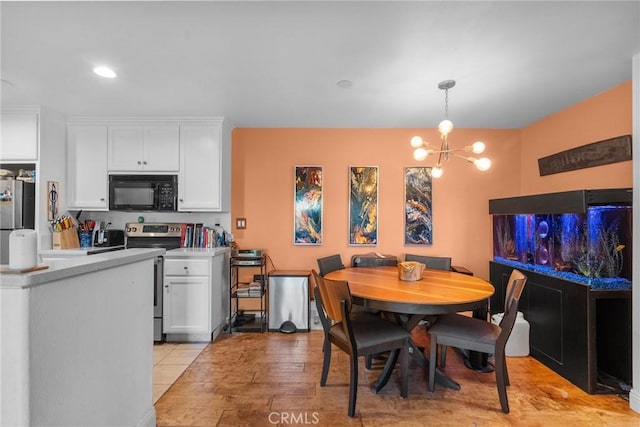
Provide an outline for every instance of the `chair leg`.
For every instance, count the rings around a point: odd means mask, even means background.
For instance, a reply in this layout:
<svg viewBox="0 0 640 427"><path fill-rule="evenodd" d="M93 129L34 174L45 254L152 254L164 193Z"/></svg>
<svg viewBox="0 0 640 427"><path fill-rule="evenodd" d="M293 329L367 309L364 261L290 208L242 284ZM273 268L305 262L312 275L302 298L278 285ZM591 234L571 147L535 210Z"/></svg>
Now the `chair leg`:
<svg viewBox="0 0 640 427"><path fill-rule="evenodd" d="M505 384L506 386L510 386L510 382L507 368L506 361L506 357L503 357L504 362L503 365L504 372Z"/></svg>
<svg viewBox="0 0 640 427"><path fill-rule="evenodd" d="M438 345L436 336L432 335L431 337L430 356L429 364L428 381L428 390L433 393L435 389L435 375L437 360L437 349Z"/></svg>
<svg viewBox="0 0 640 427"><path fill-rule="evenodd" d="M365 364L366 369L371 370L372 368L372 363L373 355L371 354L367 354L365 358L366 359Z"/></svg>
<svg viewBox="0 0 640 427"><path fill-rule="evenodd" d="M358 358L356 354L350 354L350 377L349 398L349 402L348 413L349 417L355 417L355 411L357 395L358 371Z"/></svg>
<svg viewBox="0 0 640 427"><path fill-rule="evenodd" d="M323 345L323 352L324 354L320 385L324 387L326 385L331 357L331 342L326 338Z"/></svg>
<svg viewBox="0 0 640 427"><path fill-rule="evenodd" d="M506 373L506 368L504 351L497 350L495 356L496 367L495 372L496 376L496 380L498 391L502 412L508 414L509 412L509 407L507 395L505 379Z"/></svg>
<svg viewBox="0 0 640 427"><path fill-rule="evenodd" d="M440 365L443 369L444 368L446 364L446 360L447 346L445 345L441 345L441 360Z"/></svg>
<svg viewBox="0 0 640 427"><path fill-rule="evenodd" d="M408 375L409 353L408 349L409 347L408 339L401 350L400 359L401 357L401 395L404 399L408 397Z"/></svg>

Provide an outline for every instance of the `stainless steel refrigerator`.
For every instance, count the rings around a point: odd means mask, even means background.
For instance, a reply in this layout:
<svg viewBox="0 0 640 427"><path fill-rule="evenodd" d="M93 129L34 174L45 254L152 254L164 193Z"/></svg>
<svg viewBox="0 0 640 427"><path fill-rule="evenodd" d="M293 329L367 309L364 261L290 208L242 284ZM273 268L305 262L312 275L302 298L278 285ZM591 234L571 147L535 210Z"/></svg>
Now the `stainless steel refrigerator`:
<svg viewBox="0 0 640 427"><path fill-rule="evenodd" d="M9 234L16 229L34 229L35 221L35 183L26 182L7 177L0 179L0 264L9 264Z"/></svg>

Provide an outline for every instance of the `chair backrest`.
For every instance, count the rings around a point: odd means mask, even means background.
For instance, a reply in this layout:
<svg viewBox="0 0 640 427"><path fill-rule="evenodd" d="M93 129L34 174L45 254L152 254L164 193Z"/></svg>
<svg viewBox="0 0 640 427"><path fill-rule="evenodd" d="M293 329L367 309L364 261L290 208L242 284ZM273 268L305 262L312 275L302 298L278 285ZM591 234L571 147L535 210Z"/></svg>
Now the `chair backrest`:
<svg viewBox="0 0 640 427"><path fill-rule="evenodd" d="M317 259L317 262L319 270L319 275L324 276L333 271L345 268L342 262L340 254L333 255Z"/></svg>
<svg viewBox="0 0 640 427"><path fill-rule="evenodd" d="M342 301L345 301L346 309L347 314L351 309L351 296L347 281L328 280L321 276L314 270L312 271L327 317L335 323L343 322L345 319L342 307Z"/></svg>
<svg viewBox="0 0 640 427"><path fill-rule="evenodd" d="M513 298L520 299L522 293L527 280L526 276L523 273L516 269L513 269L509 278L504 303L504 311L506 315Z"/></svg>
<svg viewBox="0 0 640 427"><path fill-rule="evenodd" d="M392 255L384 254L380 254L372 252L365 254L356 254L351 257L351 267L363 267L386 266L397 266L398 261L396 256Z"/></svg>
<svg viewBox="0 0 640 427"><path fill-rule="evenodd" d="M331 325L331 321L327 318L326 313L319 290L316 284L313 290L316 307L321 324L326 334L328 332Z"/></svg>
<svg viewBox="0 0 640 427"><path fill-rule="evenodd" d="M419 262L423 264L428 268L449 271L451 270L451 257L445 257L425 256L406 253L405 256L405 261L414 261Z"/></svg>
<svg viewBox="0 0 640 427"><path fill-rule="evenodd" d="M519 301L527 281L526 276L519 271L514 269L511 275L507 290L507 300L505 304L505 311L502 319L499 325L501 330L496 342L496 347L504 348L514 326L517 316Z"/></svg>

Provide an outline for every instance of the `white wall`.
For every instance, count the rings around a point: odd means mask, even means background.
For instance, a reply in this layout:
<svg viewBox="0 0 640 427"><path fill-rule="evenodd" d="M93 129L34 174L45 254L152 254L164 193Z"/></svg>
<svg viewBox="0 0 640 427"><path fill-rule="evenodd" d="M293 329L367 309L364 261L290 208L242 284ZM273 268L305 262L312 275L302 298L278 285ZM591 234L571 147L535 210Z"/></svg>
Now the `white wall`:
<svg viewBox="0 0 640 427"><path fill-rule="evenodd" d="M38 202L36 225L40 240L40 249L51 249L51 233L47 217L47 181L55 181L59 183L61 192L58 199L58 211L60 216L66 212L65 189L66 165L66 116L56 111L41 106L40 113L40 143L39 164L37 170L37 179L38 183L36 187Z"/></svg>
<svg viewBox="0 0 640 427"><path fill-rule="evenodd" d="M633 234L633 247L636 248L633 261L633 268L632 315L632 380L633 388L630 393L629 398L630 408L640 413L640 249L640 233L636 232L640 229L640 53L634 56L633 61L633 134L632 138L633 144L633 229L636 230Z"/></svg>

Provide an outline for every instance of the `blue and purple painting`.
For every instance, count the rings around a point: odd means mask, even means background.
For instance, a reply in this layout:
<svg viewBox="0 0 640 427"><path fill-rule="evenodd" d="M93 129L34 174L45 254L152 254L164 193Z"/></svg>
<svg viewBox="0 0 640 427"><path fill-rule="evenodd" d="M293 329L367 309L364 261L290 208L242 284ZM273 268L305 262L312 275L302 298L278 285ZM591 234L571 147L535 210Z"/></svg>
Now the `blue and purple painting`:
<svg viewBox="0 0 640 427"><path fill-rule="evenodd" d="M295 190L294 213L294 244L301 245L322 245L322 221L323 205L322 166L295 166Z"/></svg>
<svg viewBox="0 0 640 427"><path fill-rule="evenodd" d="M349 225L350 245L368 245L372 246L377 244L378 216L378 167L350 167Z"/></svg>
<svg viewBox="0 0 640 427"><path fill-rule="evenodd" d="M427 167L405 167L405 236L404 240L406 245L431 245L433 241L432 210L432 185L431 168Z"/></svg>

